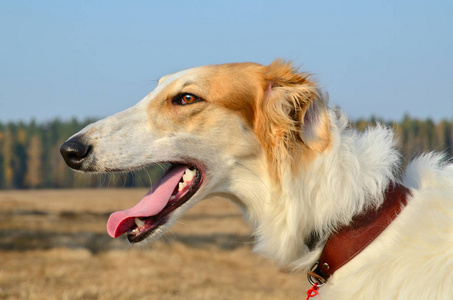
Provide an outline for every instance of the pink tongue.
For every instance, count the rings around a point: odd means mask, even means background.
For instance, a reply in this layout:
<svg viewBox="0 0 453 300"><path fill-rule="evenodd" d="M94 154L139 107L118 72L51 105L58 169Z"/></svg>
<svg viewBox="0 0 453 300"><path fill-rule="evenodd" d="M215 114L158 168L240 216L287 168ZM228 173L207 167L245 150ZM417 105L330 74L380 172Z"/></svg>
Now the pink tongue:
<svg viewBox="0 0 453 300"><path fill-rule="evenodd" d="M162 211L167 204L176 186L186 170L187 166L181 166L173 169L156 183L138 204L131 208L123 211L118 211L111 214L107 223L107 230L109 235L114 238L118 237L128 231L134 224L134 217L148 217L156 215Z"/></svg>

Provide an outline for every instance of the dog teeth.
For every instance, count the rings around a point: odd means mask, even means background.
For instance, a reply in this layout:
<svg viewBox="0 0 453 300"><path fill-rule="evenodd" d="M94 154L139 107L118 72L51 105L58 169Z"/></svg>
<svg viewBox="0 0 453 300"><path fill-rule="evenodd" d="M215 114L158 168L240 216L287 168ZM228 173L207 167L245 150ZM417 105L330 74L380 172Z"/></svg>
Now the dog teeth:
<svg viewBox="0 0 453 300"><path fill-rule="evenodd" d="M196 174L196 171L194 170L186 169L185 174L184 172L183 178L182 176L184 182L188 182L192 181Z"/></svg>
<svg viewBox="0 0 453 300"><path fill-rule="evenodd" d="M170 201L175 199L176 197L177 196L173 195L170 197Z"/></svg>
<svg viewBox="0 0 453 300"><path fill-rule="evenodd" d="M186 182L182 182L182 184L180 181L178 191L181 191L186 187L187 183Z"/></svg>
<svg viewBox="0 0 453 300"><path fill-rule="evenodd" d="M138 226L136 227L143 227L145 225L145 221L144 220L140 220L142 219L136 217L134 220L136 225Z"/></svg>

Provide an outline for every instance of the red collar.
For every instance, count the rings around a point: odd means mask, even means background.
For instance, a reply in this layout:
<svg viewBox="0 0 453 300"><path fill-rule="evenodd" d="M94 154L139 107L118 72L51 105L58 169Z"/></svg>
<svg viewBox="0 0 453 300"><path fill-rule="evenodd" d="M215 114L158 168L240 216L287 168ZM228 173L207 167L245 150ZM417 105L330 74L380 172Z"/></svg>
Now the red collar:
<svg viewBox="0 0 453 300"><path fill-rule="evenodd" d="M328 238L319 260L308 274L308 280L313 284L317 283L317 287L323 285L333 273L353 258L372 242L397 216L402 210L407 203L407 195L411 193L407 188L399 184L390 184L386 191L383 204L377 209L370 209L355 217L353 219L350 225L342 227Z"/></svg>

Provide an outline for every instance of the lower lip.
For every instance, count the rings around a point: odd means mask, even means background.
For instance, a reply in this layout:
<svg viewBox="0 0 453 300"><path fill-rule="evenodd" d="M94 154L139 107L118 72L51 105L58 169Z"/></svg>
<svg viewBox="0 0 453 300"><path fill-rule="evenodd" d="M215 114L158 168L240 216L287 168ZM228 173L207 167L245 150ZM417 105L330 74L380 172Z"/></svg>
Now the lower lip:
<svg viewBox="0 0 453 300"><path fill-rule="evenodd" d="M197 174L195 180L188 192L184 195L178 201L166 206L160 213L153 217L145 218L145 231L137 235L130 230L127 234L127 238L130 243L136 243L140 242L144 240L148 237L159 227L167 222L170 214L177 209L183 205L192 198L196 192L200 189L203 181L203 177L199 168L196 166ZM158 219L154 222L150 221L152 219ZM195 188L194 192L190 191ZM147 224L151 223L147 228ZM174 204L181 203L178 205Z"/></svg>

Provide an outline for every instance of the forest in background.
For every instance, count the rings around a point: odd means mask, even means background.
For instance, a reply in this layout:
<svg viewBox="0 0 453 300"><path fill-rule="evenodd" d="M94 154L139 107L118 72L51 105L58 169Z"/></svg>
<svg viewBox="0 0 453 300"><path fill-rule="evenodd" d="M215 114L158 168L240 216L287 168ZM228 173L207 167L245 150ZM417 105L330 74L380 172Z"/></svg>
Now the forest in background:
<svg viewBox="0 0 453 300"><path fill-rule="evenodd" d="M52 121L38 123L34 121L28 123L22 122L12 122L5 124L0 123L0 189L66 188L109 187L149 187L152 181L161 171L161 167L153 167L139 171L119 174L99 174L89 175L75 172L68 168L60 155L59 150L62 143L69 137L87 125L96 120L90 119L82 121L75 119L64 121L57 119ZM436 123L429 119L421 120L405 116L401 122L387 122L374 118L367 120L363 119L354 121L351 124L361 131L370 126L380 123L393 128L399 140L399 148L406 162L420 153L431 151L444 152L448 158L453 157L453 120L444 120Z"/></svg>

